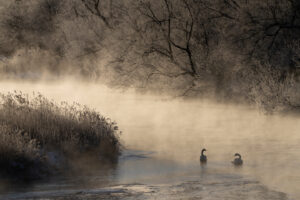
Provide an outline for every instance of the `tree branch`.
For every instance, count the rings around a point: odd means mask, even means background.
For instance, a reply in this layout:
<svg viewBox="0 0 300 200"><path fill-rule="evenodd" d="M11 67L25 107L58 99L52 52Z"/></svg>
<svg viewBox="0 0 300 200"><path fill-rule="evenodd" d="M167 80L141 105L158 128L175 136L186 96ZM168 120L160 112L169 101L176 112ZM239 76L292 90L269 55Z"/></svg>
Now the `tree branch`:
<svg viewBox="0 0 300 200"><path fill-rule="evenodd" d="M100 18L108 28L112 29L112 28L108 22L107 18L104 16L100 10L100 0L92 0L94 5L93 4L94 8L91 8L88 2L86 1L88 0L81 0L86 8L88 10L94 15Z"/></svg>

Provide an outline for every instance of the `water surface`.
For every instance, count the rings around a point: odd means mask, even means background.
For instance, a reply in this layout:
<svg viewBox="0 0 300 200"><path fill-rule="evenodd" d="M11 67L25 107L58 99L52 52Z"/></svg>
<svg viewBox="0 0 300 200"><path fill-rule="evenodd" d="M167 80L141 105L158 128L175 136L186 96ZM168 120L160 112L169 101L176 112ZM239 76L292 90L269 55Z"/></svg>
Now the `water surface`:
<svg viewBox="0 0 300 200"><path fill-rule="evenodd" d="M299 132L300 128L299 117L279 114L267 115L256 109L238 105L227 105L210 101L188 101L137 94L131 91L123 93L93 84L79 84L67 82L52 84L41 84L2 82L0 88L4 91L15 89L29 92L33 90L38 91L55 100L77 101L95 108L106 116L117 121L122 131L121 139L126 148L116 167L109 170L92 172L88 175L64 177L56 177L49 181L36 183L27 187L16 187L1 193L3 198L20 199L61 199L159 199L300 199L300 136ZM240 168L233 167L230 162L236 152L240 153L244 160L244 166ZM207 148L208 164L204 166L199 166L199 158L200 152L203 147Z"/></svg>

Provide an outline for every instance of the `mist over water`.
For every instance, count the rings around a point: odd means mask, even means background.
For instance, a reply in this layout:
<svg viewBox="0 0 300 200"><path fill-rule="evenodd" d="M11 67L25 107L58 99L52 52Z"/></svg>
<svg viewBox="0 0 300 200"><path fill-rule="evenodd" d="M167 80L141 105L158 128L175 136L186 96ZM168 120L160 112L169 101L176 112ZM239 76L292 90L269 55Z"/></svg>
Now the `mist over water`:
<svg viewBox="0 0 300 200"><path fill-rule="evenodd" d="M19 91L30 95L40 93L48 99L52 99L56 102L77 102L95 110L105 117L104 124L117 134L121 131L120 140L124 148L122 155L118 156L119 147L109 151L110 147L120 145L115 137L106 140L90 138L88 145L96 142L104 155L115 162L111 166L103 161L94 165L95 159L94 153L70 160L77 170L61 175L52 175L50 180L18 186L0 179L0 199L187 199L264 199L300 199L300 122L300 0L273 0L268 1L220 0L142 0L138 1L94 0L18 0L12 1L0 0L0 93ZM77 131L72 123L65 122L54 113L54 125L61 122L62 131L55 131L57 126L51 126L50 134L33 123L40 119L39 112L29 123L31 108L26 114L17 106L15 111L20 111L20 122L24 125L33 125L26 129L18 125L9 127L10 132L21 133L20 141L27 145L36 140L35 131L26 139L23 132L36 128L41 135L64 136L56 133L68 133L64 127L69 123L70 137L56 141L70 141L74 146L74 151L81 146L71 138L89 138L91 131ZM2 111L2 127L18 118L8 105L8 112ZM31 150L46 151L38 154L50 160L56 153L42 145L40 149L37 141ZM244 162L242 167L236 168L231 163L235 153L240 153ZM208 164L199 166L199 157L202 148L206 148ZM17 139L3 140L2 150L11 149L4 144L16 147ZM100 115L95 115L83 128L90 128L100 119ZM104 137L103 129L95 125L97 131ZM46 123L42 120L39 125L46 125L49 118L45 115ZM17 149L22 153L26 152L23 147ZM81 114L70 106L70 111ZM23 95L16 98L23 102ZM15 165L14 161L5 163ZM9 131L0 131L9 135Z"/></svg>
<svg viewBox="0 0 300 200"><path fill-rule="evenodd" d="M239 105L217 103L207 100L198 101L180 99L163 96L155 96L147 94L138 94L131 90L123 91L109 88L96 84L78 82L71 80L57 83L42 82L38 83L5 81L0 83L1 93L15 90L29 93L38 92L58 102L62 101L77 102L94 108L102 114L116 121L122 131L121 140L126 149L144 152L140 156L153 157L142 161L124 164L118 172L120 183L146 181L156 183L166 183L174 180L167 176L177 170L183 173L187 171L200 172L207 169L207 174L232 174L260 182L263 186L275 191L283 192L295 200L300 197L299 189L300 183L300 137L299 133L300 128L299 117L279 114L267 115L257 109ZM241 168L234 168L230 162L236 152L241 154L245 165ZM203 168L199 168L199 158L200 152L203 147L207 148L208 164ZM235 179L230 179L231 184L235 184ZM237 182L236 187L240 190ZM179 165L179 169L174 169Z"/></svg>

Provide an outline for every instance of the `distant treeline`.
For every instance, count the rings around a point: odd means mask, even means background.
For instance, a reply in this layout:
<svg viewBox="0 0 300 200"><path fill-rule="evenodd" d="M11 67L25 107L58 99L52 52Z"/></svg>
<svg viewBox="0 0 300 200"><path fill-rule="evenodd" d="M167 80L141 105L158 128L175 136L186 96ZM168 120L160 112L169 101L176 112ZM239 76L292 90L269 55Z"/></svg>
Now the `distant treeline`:
<svg viewBox="0 0 300 200"><path fill-rule="evenodd" d="M299 89L300 65L300 2L296 0L169 0L128 0L124 1L110 0L68 0L64 1L54 0L22 0L9 2L1 0L0 14L1 18L1 27L0 50L2 75L6 77L37 79L41 78L41 73L45 76L63 77L72 74L83 78L104 81L109 84L146 89L169 92L184 96L213 96L223 100L235 100L258 104L269 110L281 108L298 108L300 104L300 96L296 93Z"/></svg>

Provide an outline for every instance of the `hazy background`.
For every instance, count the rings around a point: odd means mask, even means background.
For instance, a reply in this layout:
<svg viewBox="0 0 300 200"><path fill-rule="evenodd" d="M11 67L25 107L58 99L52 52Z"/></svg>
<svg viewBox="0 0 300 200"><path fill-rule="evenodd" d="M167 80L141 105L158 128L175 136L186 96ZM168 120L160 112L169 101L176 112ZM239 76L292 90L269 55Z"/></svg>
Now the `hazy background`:
<svg viewBox="0 0 300 200"><path fill-rule="evenodd" d="M126 0L122 1L110 0L101 1L95 0L69 0L65 1L51 0L23 0L7 1L1 0L0 5L0 63L1 77L7 79L35 80L50 79L63 79L69 76L84 80L103 83L112 87L135 88L141 92L168 93L174 96L203 97L210 97L223 101L235 101L256 104L268 111L299 108L299 52L300 47L299 34L300 29L299 2L295 0L288 1L280 0L262 1L226 0L202 1L182 0L171 1L167 0L153 1L149 0L137 1Z"/></svg>

